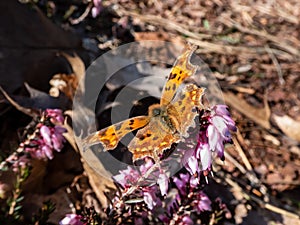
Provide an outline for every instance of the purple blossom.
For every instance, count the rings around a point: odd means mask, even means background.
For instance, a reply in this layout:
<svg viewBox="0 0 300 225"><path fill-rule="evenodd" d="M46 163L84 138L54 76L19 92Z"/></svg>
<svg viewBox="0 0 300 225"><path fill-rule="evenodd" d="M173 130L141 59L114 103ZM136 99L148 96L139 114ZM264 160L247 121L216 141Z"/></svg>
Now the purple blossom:
<svg viewBox="0 0 300 225"><path fill-rule="evenodd" d="M202 192L203 191L199 192L196 196L196 198L193 202L195 205L195 209L199 212L206 211L210 211L211 209L211 202L207 195Z"/></svg>
<svg viewBox="0 0 300 225"><path fill-rule="evenodd" d="M82 217L82 216L75 214L68 214L58 223L61 225L83 225L85 224L81 221Z"/></svg>
<svg viewBox="0 0 300 225"><path fill-rule="evenodd" d="M192 202L192 206L193 205L195 210L200 213L200 212L205 211L210 211L211 209L211 202L207 195L202 191L198 190L197 189L197 185L195 182L195 178L189 174L185 174L181 173L180 175L179 173L179 177L174 177L173 180L180 194L180 198L184 199L191 198ZM194 195L190 196L192 192L193 194Z"/></svg>
<svg viewBox="0 0 300 225"><path fill-rule="evenodd" d="M158 177L157 183L158 183L161 193L162 196L166 195L168 190L168 178L166 174L164 173L160 173Z"/></svg>
<svg viewBox="0 0 300 225"><path fill-rule="evenodd" d="M21 155L13 154L6 158L5 162L11 165L12 170L16 173L20 171L20 169L23 169L30 165L30 163L28 157L25 155Z"/></svg>
<svg viewBox="0 0 300 225"><path fill-rule="evenodd" d="M28 152L32 158L45 160L48 159L52 160L54 156L53 152L55 151L60 152L63 147L65 140L63 133L66 132L66 129L62 127L64 120L64 118L61 110L57 109L48 109L44 111L39 122L36 127L36 129L33 134L29 136L27 140L20 144L20 147L23 147L25 152ZM51 121L49 122L46 121Z"/></svg>
<svg viewBox="0 0 300 225"><path fill-rule="evenodd" d="M194 225L194 223L192 219L191 219L189 215L184 215L181 219L178 224L181 225Z"/></svg>
<svg viewBox="0 0 300 225"><path fill-rule="evenodd" d="M52 147L51 135L51 131L50 130L47 126L43 125L42 125L40 129L40 133L42 137L44 142L45 142L45 144Z"/></svg>
<svg viewBox="0 0 300 225"><path fill-rule="evenodd" d="M212 160L212 154L215 152L218 157L222 160L225 160L224 153L224 144L231 142L231 135L230 131L234 132L236 131L236 127L234 122L230 116L226 105L214 105L210 110L206 110L200 118L200 122L201 126L200 131L198 134L197 146L193 149L181 149L184 154L182 159L182 163L191 175L198 174L202 171L207 171L211 170Z"/></svg>
<svg viewBox="0 0 300 225"><path fill-rule="evenodd" d="M64 123L64 119L62 110L58 109L46 109L45 112L46 116L50 118L50 121L54 124L58 124L62 125Z"/></svg>
<svg viewBox="0 0 300 225"><path fill-rule="evenodd" d="M139 187L142 193L142 198L143 196L144 201L149 209L152 210L155 206L160 204L160 200L157 196L160 188L161 195L166 195L168 188L168 177L161 171L156 171L150 175L157 177L157 183L159 186L159 190L157 185L153 181L147 182L146 181ZM127 169L119 171L119 174L113 177L115 181L119 183L125 190L124 191L128 190L132 186L137 184L137 183L147 172L154 165L151 159L146 158L144 164L139 167L139 171L132 168L128 166Z"/></svg>
<svg viewBox="0 0 300 225"><path fill-rule="evenodd" d="M93 6L91 10L92 16L94 18L98 16L103 9L102 0L93 0Z"/></svg>

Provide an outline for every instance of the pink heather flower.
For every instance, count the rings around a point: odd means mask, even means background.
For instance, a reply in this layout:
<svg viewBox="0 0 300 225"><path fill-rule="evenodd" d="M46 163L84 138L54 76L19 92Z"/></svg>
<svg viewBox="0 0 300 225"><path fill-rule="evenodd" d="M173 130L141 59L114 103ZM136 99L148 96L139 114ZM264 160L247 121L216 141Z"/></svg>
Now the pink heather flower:
<svg viewBox="0 0 300 225"><path fill-rule="evenodd" d="M147 206L151 211L159 202L160 204L160 202L156 194L157 192L157 188L156 186L152 186L150 187L146 187L142 188L143 193L143 197L144 201L147 205Z"/></svg>
<svg viewBox="0 0 300 225"><path fill-rule="evenodd" d="M225 159L224 156L224 143L230 142L231 140L231 136L230 131L231 131L235 132L236 130L235 122L231 118L226 105L215 105L211 110L211 115L209 119L210 124L207 129L207 134L209 146L212 151L217 151L217 155L223 160Z"/></svg>
<svg viewBox="0 0 300 225"><path fill-rule="evenodd" d="M85 224L81 221L82 217L82 216L75 214L68 214L58 223L61 225L83 225Z"/></svg>
<svg viewBox="0 0 300 225"><path fill-rule="evenodd" d="M129 188L137 181L140 176L139 172L138 171L133 169L132 167L128 166L127 169L123 170L121 170L119 174L114 176L113 175L113 179L119 183L123 188Z"/></svg>
<svg viewBox="0 0 300 225"><path fill-rule="evenodd" d="M62 125L64 122L64 118L62 110L58 109L46 109L45 112L47 117L50 117L50 121L54 124L58 124Z"/></svg>
<svg viewBox="0 0 300 225"><path fill-rule="evenodd" d="M29 159L28 159L26 155L22 155L22 156L15 154L11 154L5 161L9 164L10 164L12 169L15 173L19 172L20 169L24 169L26 167L30 165Z"/></svg>
<svg viewBox="0 0 300 225"><path fill-rule="evenodd" d="M149 169L153 166L153 161L147 158L145 159L146 163L140 166L139 171L136 170L131 167L128 166L127 169L123 170L117 175L112 178L121 185L125 190L128 189L137 183L140 178L144 176ZM145 179L144 185L139 188L141 188L144 201L147 205L147 206L151 211L156 205L160 204L160 200L157 196L159 189L158 191L158 186L154 185L156 184L152 182L151 181L147 183ZM159 186L161 194L161 195L165 195L167 193L168 187L168 177L162 172L154 173L150 175L153 176L158 177L157 182Z"/></svg>
<svg viewBox="0 0 300 225"><path fill-rule="evenodd" d="M182 158L182 163L191 175L198 174L202 171L207 171L211 169L212 159L212 153L216 152L217 156L222 160L224 160L224 144L231 142L231 135L230 131L234 132L236 131L236 127L234 122L230 116L226 105L217 105L206 111L200 117L200 123L201 125L196 147L195 149L181 149L184 154Z"/></svg>
<svg viewBox="0 0 300 225"><path fill-rule="evenodd" d="M198 193L197 198L197 199L192 202L195 204L195 208L198 212L207 211L211 211L211 202L207 195L202 192L202 191Z"/></svg>
<svg viewBox="0 0 300 225"><path fill-rule="evenodd" d="M158 177L157 183L158 183L161 193L162 196L166 195L168 190L168 178L165 173L160 173Z"/></svg>
<svg viewBox="0 0 300 225"><path fill-rule="evenodd" d="M64 118L61 110L57 109L46 109L43 114L39 124L37 124L35 132L30 136L30 138L23 143L20 144L20 147L24 147L24 151L29 153L31 156L33 158L46 160L47 158L51 160L54 156L53 152L55 151L59 152L63 147L65 140L63 133L66 132L66 129L62 127L63 121L64 123ZM49 125L49 121L51 122Z"/></svg>
<svg viewBox="0 0 300 225"><path fill-rule="evenodd" d="M102 0L93 0L93 5L95 6L93 6L91 11L92 15L93 18L97 17L102 10L103 9Z"/></svg>
<svg viewBox="0 0 300 225"><path fill-rule="evenodd" d="M192 219L191 219L189 215L184 215L181 219L178 224L181 225L194 225L194 223Z"/></svg>
<svg viewBox="0 0 300 225"><path fill-rule="evenodd" d="M51 135L51 131L50 130L47 126L43 125L42 125L40 129L40 133L42 137L44 142L45 142L45 144L51 147L52 147Z"/></svg>
<svg viewBox="0 0 300 225"><path fill-rule="evenodd" d="M180 175L179 173L179 177L174 177L173 180L180 194L180 198L183 199L187 199L190 193L194 193L192 198L193 198L192 204L197 212L200 213L203 211L210 211L211 209L211 202L207 195L202 191L198 190L197 189L197 183L195 182L195 178L188 173L186 174L181 173Z"/></svg>

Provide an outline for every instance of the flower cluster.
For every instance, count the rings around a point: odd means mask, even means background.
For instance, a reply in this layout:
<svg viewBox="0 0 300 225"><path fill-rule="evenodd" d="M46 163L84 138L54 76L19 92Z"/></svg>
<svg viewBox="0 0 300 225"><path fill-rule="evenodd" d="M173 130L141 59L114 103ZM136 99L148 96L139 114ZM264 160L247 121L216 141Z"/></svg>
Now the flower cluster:
<svg viewBox="0 0 300 225"><path fill-rule="evenodd" d="M117 175L112 178L124 188L124 193L126 193L131 187L135 185L139 185L139 190L142 196L144 201L149 209L152 210L155 206L160 204L159 198L157 197L159 193L160 188L160 193L163 197L167 193L168 185L168 177L161 171L155 171L149 176L153 176L157 181L153 180L143 181L143 185L138 184L139 182L145 175L149 169L151 169L154 164L150 158L145 158L146 163L140 166L139 171L134 169L131 167L127 167L127 169L123 170ZM154 184L158 183L158 186Z"/></svg>
<svg viewBox="0 0 300 225"><path fill-rule="evenodd" d="M173 177L173 182L175 186L172 191L173 195L171 201L166 202L165 207L166 211L162 214L159 215L160 220L164 222L164 224L168 224L176 222L176 224L194 224L193 217L200 218L201 213L205 211L210 211L212 210L211 206L212 202L204 192L200 189L198 184L195 183L193 177L189 174L181 173L177 176Z"/></svg>
<svg viewBox="0 0 300 225"><path fill-rule="evenodd" d="M182 161L182 163L191 175L198 174L202 171L210 171L212 163L212 154L216 153L219 158L223 161L225 160L224 153L224 145L231 142L231 135L230 131L236 132L236 127L234 122L230 116L226 105L216 105L210 109L202 111L199 116L200 122L200 132L198 132L198 138L196 148L188 149L183 149L184 155Z"/></svg>
<svg viewBox="0 0 300 225"><path fill-rule="evenodd" d="M13 154L12 154L8 157L5 159L4 164L8 164L12 170L13 171L16 173L20 172L20 170L24 169L30 165L30 163L28 157L25 155L19 155L15 153ZM0 167L1 169L1 165Z"/></svg>
<svg viewBox="0 0 300 225"><path fill-rule="evenodd" d="M20 148L24 149L24 151L30 154L32 158L45 160L47 159L53 159L53 152L55 151L59 152L63 148L63 144L65 141L63 134L67 130L62 127L64 120L61 110L57 109L46 109L43 113L38 123L35 128L34 132L28 136L26 140L20 144Z"/></svg>
<svg viewBox="0 0 300 225"><path fill-rule="evenodd" d="M201 220L201 224L211 224L216 221L207 221L211 218L217 218L230 217L229 212L224 204L218 199L212 202L202 190L199 180L200 172L210 171L212 163L213 154L217 155L221 160L225 160L224 153L224 145L231 142L231 136L230 132L236 130L235 123L231 118L225 105L216 105L210 109L199 111L199 127L192 130L190 135L185 141L187 142L182 149L178 149L182 156L181 162L188 172L180 173L173 177L170 182L165 172L162 168L163 164L157 165L149 158L145 158L145 163L137 169L133 167L129 167L113 177L117 184L117 187L121 187L115 196L111 201L111 205L107 209L107 224L171 224L190 225ZM80 218L80 216L73 215L72 218ZM69 224L77 224L75 221Z"/></svg>

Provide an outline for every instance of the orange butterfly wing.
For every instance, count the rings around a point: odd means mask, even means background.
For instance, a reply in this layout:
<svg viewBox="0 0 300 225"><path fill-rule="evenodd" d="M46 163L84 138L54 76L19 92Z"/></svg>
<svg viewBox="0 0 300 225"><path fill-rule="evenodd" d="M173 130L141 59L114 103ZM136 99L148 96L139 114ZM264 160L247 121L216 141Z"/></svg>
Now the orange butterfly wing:
<svg viewBox="0 0 300 225"><path fill-rule="evenodd" d="M178 130L183 137L187 137L188 135L187 130L188 132L189 127L195 127L195 123L194 120L198 113L196 109L197 108L203 108L203 106L201 102L203 94L204 94L205 88L200 88L193 84L190 84L185 86L183 90L176 96L174 100L167 108L169 114L172 115L176 114L176 118L178 123Z"/></svg>
<svg viewBox="0 0 300 225"><path fill-rule="evenodd" d="M137 116L139 117L134 117L120 122L107 127L89 135L85 138L83 139L83 143L82 143L84 150L88 148L90 146L100 143L104 146L104 150L109 150L114 149L122 138L127 134L139 128L143 127L149 123L149 117L147 116Z"/></svg>
<svg viewBox="0 0 300 225"><path fill-rule="evenodd" d="M201 103L201 99L205 89L196 87L198 86L191 84L186 86L166 108L157 106L157 105L150 106L149 110L150 120L146 126L138 131L136 135L128 146L129 151L133 153L133 161L146 157L146 156L151 157L155 160L167 149L169 149L173 143L177 143L189 134L187 132L189 127L195 127L194 120L197 114L196 107L203 107ZM153 109L159 109L164 112L160 115L156 116L153 115Z"/></svg>
<svg viewBox="0 0 300 225"><path fill-rule="evenodd" d="M186 78L191 76L196 72L197 68L197 66L190 63L190 59L193 53L196 49L196 46L188 46L188 47L182 55L178 57L170 73L167 81L163 89L162 95L160 103L161 106L165 106L169 104L172 100L174 97L177 90L180 85Z"/></svg>

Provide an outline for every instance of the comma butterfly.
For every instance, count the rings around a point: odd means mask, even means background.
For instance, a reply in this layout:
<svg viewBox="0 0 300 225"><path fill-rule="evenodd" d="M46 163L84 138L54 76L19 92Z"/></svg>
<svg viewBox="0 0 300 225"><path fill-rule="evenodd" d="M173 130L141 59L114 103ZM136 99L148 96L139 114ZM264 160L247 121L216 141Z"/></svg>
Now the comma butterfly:
<svg viewBox="0 0 300 225"><path fill-rule="evenodd" d="M105 150L111 150L115 148L120 140L127 134L140 128L135 136L131 141L128 146L129 151L133 153L133 161L147 157L150 157L157 161L159 160L159 156L174 143L178 143L188 136L187 132L189 128L195 126L194 121L197 114L197 108L203 107L201 103L201 99L205 89L200 88L193 84L188 84L181 90L177 92L179 87L185 79L195 74L197 66L190 63L190 59L196 48L195 46L189 46L177 59L171 71L163 90L162 96L159 104L154 104L149 107L147 116L137 116L112 125L89 135L83 141L84 149L94 144L101 143Z"/></svg>

